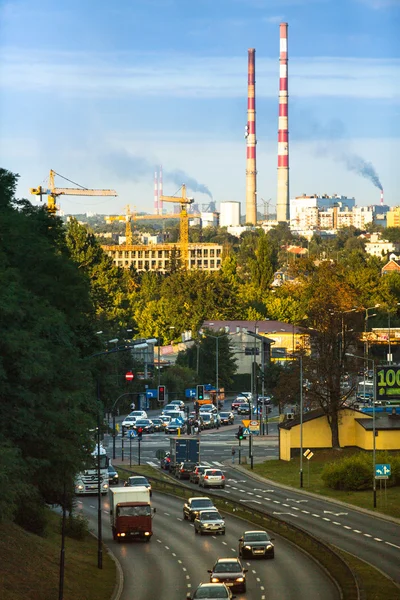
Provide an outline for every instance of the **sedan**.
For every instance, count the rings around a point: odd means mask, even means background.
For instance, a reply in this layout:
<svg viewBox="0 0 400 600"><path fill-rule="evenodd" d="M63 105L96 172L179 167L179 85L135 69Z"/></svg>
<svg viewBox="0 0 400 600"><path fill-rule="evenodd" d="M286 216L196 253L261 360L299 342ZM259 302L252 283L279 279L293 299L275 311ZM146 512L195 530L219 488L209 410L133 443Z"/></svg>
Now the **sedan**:
<svg viewBox="0 0 400 600"><path fill-rule="evenodd" d="M152 489L151 485L145 476L131 476L125 481L124 486L127 487L143 486L149 489L150 495L151 497L152 495Z"/></svg>
<svg viewBox="0 0 400 600"><path fill-rule="evenodd" d="M109 485L118 484L119 482L119 477L118 473L115 469L111 463L108 466L108 473L109 481Z"/></svg>
<svg viewBox="0 0 400 600"><path fill-rule="evenodd" d="M165 434L173 434L177 435L179 429L181 434L182 434L186 432L186 425L182 421L174 419L169 422L165 428Z"/></svg>
<svg viewBox="0 0 400 600"><path fill-rule="evenodd" d="M217 411L215 405L211 404L205 404L200 406L199 413L201 414L205 412L209 412L216 413Z"/></svg>
<svg viewBox="0 0 400 600"><path fill-rule="evenodd" d="M202 428L205 429L211 429L215 427L216 423L214 416L211 412L202 412L204 413L200 413L201 417Z"/></svg>
<svg viewBox="0 0 400 600"><path fill-rule="evenodd" d="M225 536L225 522L217 510L201 510L194 520L194 525L195 533L202 535L208 533L220 533Z"/></svg>
<svg viewBox="0 0 400 600"><path fill-rule="evenodd" d="M200 474L199 479L199 487L219 487L224 490L225 486L225 477L222 471L218 469L207 469L202 473Z"/></svg>
<svg viewBox="0 0 400 600"><path fill-rule="evenodd" d="M174 406L174 407L180 409L178 410L183 410L185 409L185 405L183 401L181 400L172 400L170 404Z"/></svg>
<svg viewBox="0 0 400 600"><path fill-rule="evenodd" d="M214 505L210 498L204 497L190 497L186 502L183 507L183 516L184 520L189 520L193 522L198 513L202 510L208 509L212 509L216 510Z"/></svg>
<svg viewBox="0 0 400 600"><path fill-rule="evenodd" d="M219 413L221 426L222 425L230 425L234 423L234 413L231 411L227 411L229 412L221 412Z"/></svg>
<svg viewBox="0 0 400 600"><path fill-rule="evenodd" d="M177 467L176 472L175 474L177 478L181 480L184 479L190 479L190 476L193 471L196 467L196 463L191 461L184 461Z"/></svg>
<svg viewBox="0 0 400 600"><path fill-rule="evenodd" d="M127 429L132 429L138 417L129 415L123 420L122 425L122 432L125 433L123 432Z"/></svg>
<svg viewBox="0 0 400 600"><path fill-rule="evenodd" d="M144 433L153 433L154 431L154 427L152 421L149 419L138 419L132 428L136 431L141 428Z"/></svg>
<svg viewBox="0 0 400 600"><path fill-rule="evenodd" d="M250 407L251 406L247 403L243 403L238 405L237 412L238 414L249 415L251 414Z"/></svg>
<svg viewBox="0 0 400 600"><path fill-rule="evenodd" d="M269 534L265 531L245 531L239 541L238 553L240 557L255 557L274 558L274 545L271 541L275 538L270 538Z"/></svg>
<svg viewBox="0 0 400 600"><path fill-rule="evenodd" d="M244 569L239 559L235 558L219 558L216 562L211 570L207 570L210 574L210 583L225 583L226 586L242 592L246 592L246 574L249 569Z"/></svg>
<svg viewBox="0 0 400 600"><path fill-rule="evenodd" d="M190 482L197 484L199 483L199 478L201 473L202 474L205 470L209 468L209 466L201 465L197 466L196 466L194 470L190 473Z"/></svg>
<svg viewBox="0 0 400 600"><path fill-rule="evenodd" d="M194 592L192 596L188 592L187 596L187 600L216 600L223 599L230 600L234 598L229 588L226 587L225 584L201 583Z"/></svg>
<svg viewBox="0 0 400 600"><path fill-rule="evenodd" d="M162 431L164 430L164 426L163 419L161 418L153 418L152 421L155 433L156 432Z"/></svg>

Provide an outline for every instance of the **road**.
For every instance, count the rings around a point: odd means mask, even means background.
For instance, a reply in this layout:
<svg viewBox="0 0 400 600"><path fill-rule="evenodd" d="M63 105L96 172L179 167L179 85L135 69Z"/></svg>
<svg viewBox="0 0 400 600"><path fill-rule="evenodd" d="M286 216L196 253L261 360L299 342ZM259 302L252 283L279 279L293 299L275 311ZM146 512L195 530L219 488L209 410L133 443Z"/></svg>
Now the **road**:
<svg viewBox="0 0 400 600"><path fill-rule="evenodd" d="M119 544L112 539L108 516L109 506L107 497L102 500L102 526L103 540L119 560L124 574L124 588L120 600L153 600L160 597L166 600L183 600L203 581L208 581L207 569L211 568L216 558L237 556L238 539L247 526L242 520L230 516L226 517L226 536L195 536L193 524L183 520L182 515L183 500L153 492L152 504L157 510L153 523L154 535L149 544L139 542ZM275 541L276 558L272 560L242 560L248 570L247 594L235 593L237 600L304 600L339 600L338 590L323 570L312 560L284 539L277 537ZM82 508L93 530L97 532L97 499L93 497L79 498L78 508Z"/></svg>

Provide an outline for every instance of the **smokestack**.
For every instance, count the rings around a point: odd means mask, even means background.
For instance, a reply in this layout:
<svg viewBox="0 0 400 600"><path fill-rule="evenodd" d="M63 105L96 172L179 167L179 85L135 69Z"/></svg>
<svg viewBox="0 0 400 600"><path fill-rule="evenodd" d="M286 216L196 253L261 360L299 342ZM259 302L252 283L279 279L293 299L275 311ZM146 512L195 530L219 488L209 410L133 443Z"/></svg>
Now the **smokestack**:
<svg viewBox="0 0 400 600"><path fill-rule="evenodd" d="M255 49L248 49L248 98L247 123L245 135L247 139L246 179L246 223L256 225L257 221L256 190L256 134L255 111Z"/></svg>
<svg viewBox="0 0 400 600"><path fill-rule="evenodd" d="M161 199L160 201L160 198L163 194L163 170L162 165L160 165L159 170L159 203L158 201L159 214L162 215L163 213L163 203Z"/></svg>
<svg viewBox="0 0 400 600"><path fill-rule="evenodd" d="M280 57L279 90L279 107L278 130L278 171L277 194L277 218L278 222L289 221L289 143L288 120L288 23L280 23Z"/></svg>
<svg viewBox="0 0 400 600"><path fill-rule="evenodd" d="M384 193L382 188L380 198L380 203L382 207L384 203Z"/></svg>
<svg viewBox="0 0 400 600"><path fill-rule="evenodd" d="M158 174L157 169L154 174L154 214L159 214L159 208L158 189Z"/></svg>

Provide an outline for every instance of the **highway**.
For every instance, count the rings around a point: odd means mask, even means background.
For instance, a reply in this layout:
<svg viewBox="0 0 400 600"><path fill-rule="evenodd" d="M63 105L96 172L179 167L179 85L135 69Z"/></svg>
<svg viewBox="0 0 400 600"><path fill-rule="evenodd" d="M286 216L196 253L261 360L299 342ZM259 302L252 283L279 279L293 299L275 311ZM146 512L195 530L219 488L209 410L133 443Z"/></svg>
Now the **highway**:
<svg viewBox="0 0 400 600"><path fill-rule="evenodd" d="M137 542L120 544L112 539L109 517L109 506L107 497L102 500L102 527L103 541L110 548L121 564L124 575L124 587L120 600L153 600L160 597L166 600L185 600L188 593L192 593L200 582L209 581L208 571L217 558L237 556L238 540L243 531L249 527L244 521L226 515L226 536L195 536L193 524L183 520L182 513L183 500L153 492L152 504L157 510L153 523L154 534L150 543ZM235 593L237 600L325 600L339 600L339 592L329 577L315 562L284 539L277 537L275 541L275 560L243 560L244 565L249 569L246 594ZM92 529L97 532L97 497L85 497L78 500L78 509L82 509L88 518Z"/></svg>

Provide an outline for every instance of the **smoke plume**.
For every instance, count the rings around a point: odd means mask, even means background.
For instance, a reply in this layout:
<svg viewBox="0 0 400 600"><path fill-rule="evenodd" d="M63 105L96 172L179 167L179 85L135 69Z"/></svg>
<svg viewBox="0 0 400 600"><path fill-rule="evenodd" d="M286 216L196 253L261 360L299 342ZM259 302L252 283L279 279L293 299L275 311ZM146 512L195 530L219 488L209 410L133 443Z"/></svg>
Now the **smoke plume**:
<svg viewBox="0 0 400 600"><path fill-rule="evenodd" d="M371 162L368 162L361 157L355 154L348 154L342 153L337 156L337 159L341 162L343 162L348 170L354 172L371 181L375 186L381 190L383 190L383 187L381 183L378 175L374 167Z"/></svg>
<svg viewBox="0 0 400 600"><path fill-rule="evenodd" d="M151 181L154 175L155 165L166 164L157 159L151 160L133 155L126 152L111 153L101 159L103 164L104 162L105 167L121 179L128 181L138 181L147 178ZM207 186L199 182L182 170L178 169L174 170L169 170L164 167L163 172L164 181L168 181L180 187L182 184L186 184L187 188L194 192L202 193L212 198L212 194Z"/></svg>

